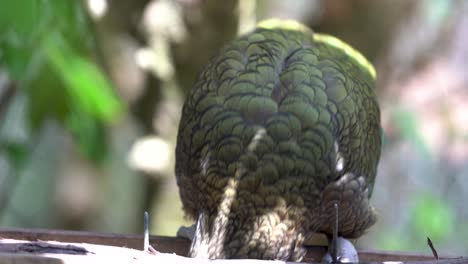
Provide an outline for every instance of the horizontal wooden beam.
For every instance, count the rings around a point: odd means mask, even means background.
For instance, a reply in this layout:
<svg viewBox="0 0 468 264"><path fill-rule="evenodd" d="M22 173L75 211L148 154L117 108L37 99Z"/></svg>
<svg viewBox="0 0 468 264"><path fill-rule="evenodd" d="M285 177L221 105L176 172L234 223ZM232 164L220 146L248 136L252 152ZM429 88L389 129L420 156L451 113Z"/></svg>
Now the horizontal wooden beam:
<svg viewBox="0 0 468 264"><path fill-rule="evenodd" d="M133 234L120 234L72 231L47 230L33 229L6 229L0 229L0 238L5 239L12 239L26 241L59 241L63 243L83 243L127 248L141 250L143 249L143 235ZM360 250L358 252L361 261L368 262L400 261L404 262L413 261L429 261L426 263L436 263L433 256L427 255L399 252ZM150 236L150 244L157 250L162 253L174 253L180 256L186 256L190 244L189 240L182 238L158 236ZM326 247L320 246L309 246L304 261L309 262L319 262L326 251ZM455 259L446 257L440 259L453 260Z"/></svg>

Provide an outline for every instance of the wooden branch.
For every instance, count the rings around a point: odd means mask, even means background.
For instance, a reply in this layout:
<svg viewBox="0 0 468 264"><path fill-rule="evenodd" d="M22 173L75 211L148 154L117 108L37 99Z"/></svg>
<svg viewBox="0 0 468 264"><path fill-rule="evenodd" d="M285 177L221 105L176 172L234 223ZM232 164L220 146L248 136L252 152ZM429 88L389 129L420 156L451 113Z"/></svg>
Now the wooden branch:
<svg viewBox="0 0 468 264"><path fill-rule="evenodd" d="M170 263L191 264L195 263L208 264L295 264L291 262L242 259L240 260L219 260L197 259L189 258L173 254L161 253L154 255L141 251L133 249L110 246L81 243L82 244L75 243L45 242L43 241L35 242L20 240L0 239L0 263L65 263L63 264L84 262L89 263L104 263L108 262L117 263ZM430 260L411 263L430 264L437 263L450 264L467 263L468 259L464 258L458 258L460 259ZM381 262L367 262L370 263L383 263Z"/></svg>
<svg viewBox="0 0 468 264"><path fill-rule="evenodd" d="M152 255L143 251L143 235L127 235L69 231L11 229L0 229L0 263L76 263L80 262L95 263L106 263L112 261L112 263L206 263L221 264L225 263L234 264L265 263L282 264L291 262L252 260L210 260L185 258L190 243L187 239L168 237L150 236L150 244L160 253ZM404 253L359 250L360 260L369 263L381 263L385 261L398 261L409 263L429 264L438 263L449 264L468 263L468 258L442 258L436 261L432 256ZM325 251L325 247L308 247L308 252L304 261L314 263L319 262Z"/></svg>
<svg viewBox="0 0 468 264"><path fill-rule="evenodd" d="M119 247L100 245L81 243L75 243L47 242L41 241L37 242L20 240L6 239L0 239L0 263L23 263L27 261L27 263L76 263L80 262L93 263L175 263L183 264L206 263L221 264L225 263L234 264L246 264L253 263L260 264L264 263L273 264L295 264L291 262L277 261L247 260L218 260L198 259L188 258L174 254L162 253L158 253L154 255L141 251L133 249Z"/></svg>
<svg viewBox="0 0 468 264"><path fill-rule="evenodd" d="M20 240L39 241L56 241L74 243L84 243L105 245L143 250L143 234L122 234L102 233L75 231L47 230L33 229L2 228L4 229L0 229L0 238L7 238ZM167 237L159 236L150 236L150 244L160 252L165 253L173 253L184 256L187 254L190 243L189 240L182 238Z"/></svg>

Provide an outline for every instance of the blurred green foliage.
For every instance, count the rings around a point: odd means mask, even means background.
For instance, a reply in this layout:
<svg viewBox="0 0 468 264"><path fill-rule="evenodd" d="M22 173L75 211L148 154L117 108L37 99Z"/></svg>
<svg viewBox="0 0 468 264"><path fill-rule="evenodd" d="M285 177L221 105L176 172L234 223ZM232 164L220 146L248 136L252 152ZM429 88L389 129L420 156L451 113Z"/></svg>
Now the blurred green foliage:
<svg viewBox="0 0 468 264"><path fill-rule="evenodd" d="M95 61L99 56L94 40L92 28L81 1L69 1L21 0L3 2L0 14L0 61L5 65L8 72L13 81L28 97L28 112L30 128L34 131L40 128L46 120L56 120L71 132L77 141L80 149L87 157L97 162L101 161L105 157L106 145L105 125L117 119L124 110L124 106L115 93L111 84Z"/></svg>
<svg viewBox="0 0 468 264"><path fill-rule="evenodd" d="M382 232L379 241L382 248L388 250L420 251L427 249L426 238L429 237L432 241L436 241L440 243L450 238L453 234L456 224L456 219L454 211L450 205L444 200L430 193L416 193L409 203L409 212L405 220L404 228L399 231L392 230L388 232Z"/></svg>
<svg viewBox="0 0 468 264"><path fill-rule="evenodd" d="M442 240L450 237L453 231L455 223L455 215L449 204L442 199L428 193L417 194L411 210L411 227L413 228L414 232L422 236L427 236L434 240Z"/></svg>
<svg viewBox="0 0 468 264"><path fill-rule="evenodd" d="M402 138L413 144L415 148L419 153L425 160L430 160L431 154L428 146L421 134L420 129L421 126L420 121L416 115L416 114L407 109L402 107L397 109L393 112L394 123L397 127L397 129Z"/></svg>

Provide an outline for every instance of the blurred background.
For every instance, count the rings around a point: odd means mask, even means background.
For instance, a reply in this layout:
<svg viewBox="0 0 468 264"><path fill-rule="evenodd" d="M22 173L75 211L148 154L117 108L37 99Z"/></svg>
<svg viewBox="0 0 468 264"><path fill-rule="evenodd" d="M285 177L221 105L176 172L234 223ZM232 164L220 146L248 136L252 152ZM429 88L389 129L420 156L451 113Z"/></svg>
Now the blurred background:
<svg viewBox="0 0 468 264"><path fill-rule="evenodd" d="M399 0L326 0L256 0L94 0L72 1L20 0L0 3L0 227L46 228L125 233L142 233L143 211L150 210L152 234L173 236L180 225L189 223L184 221L174 175L174 154L176 133L183 100L204 64L226 42L254 28L257 21L272 17L297 19L317 31L335 35L359 50L376 66L378 77L377 93L380 101L385 138L377 180L372 200L379 213L378 223L358 242L361 248L412 251L430 254L425 237L431 237L440 254L468 255L468 79L468 1L432 0L413 1Z"/></svg>

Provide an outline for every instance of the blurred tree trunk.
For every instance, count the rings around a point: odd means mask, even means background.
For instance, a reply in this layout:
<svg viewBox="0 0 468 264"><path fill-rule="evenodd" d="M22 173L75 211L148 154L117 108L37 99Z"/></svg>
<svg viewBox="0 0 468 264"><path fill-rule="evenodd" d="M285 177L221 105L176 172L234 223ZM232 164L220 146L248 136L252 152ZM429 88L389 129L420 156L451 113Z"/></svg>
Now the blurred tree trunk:
<svg viewBox="0 0 468 264"><path fill-rule="evenodd" d="M141 128L140 137L153 136L163 138L169 145L171 150L175 149L175 139L180 113L181 102L195 81L201 69L222 45L236 36L238 27L238 0L223 1L209 0L178 0L174 1L162 0L152 1L144 0L132 1L118 0L110 2L106 16L96 22L96 33L106 68L110 75L120 94L129 105L138 128ZM144 210L162 207L161 201L178 199L177 191L171 190L176 186L172 167L163 171L143 171L139 173L145 180L133 187L139 188L144 204L140 206L136 201L140 200L135 196L135 205L139 208L136 215L127 216L139 219ZM155 54L153 67L145 68L138 64L138 55L141 50L148 50ZM137 226L122 228L136 231L140 229L137 221ZM112 185L128 184L127 180ZM170 165L174 163L174 156L172 152ZM160 69L167 64L170 70ZM174 33L178 25L180 32ZM167 199L166 195L176 196ZM158 208L156 214L162 214ZM160 205L153 206L153 201Z"/></svg>

